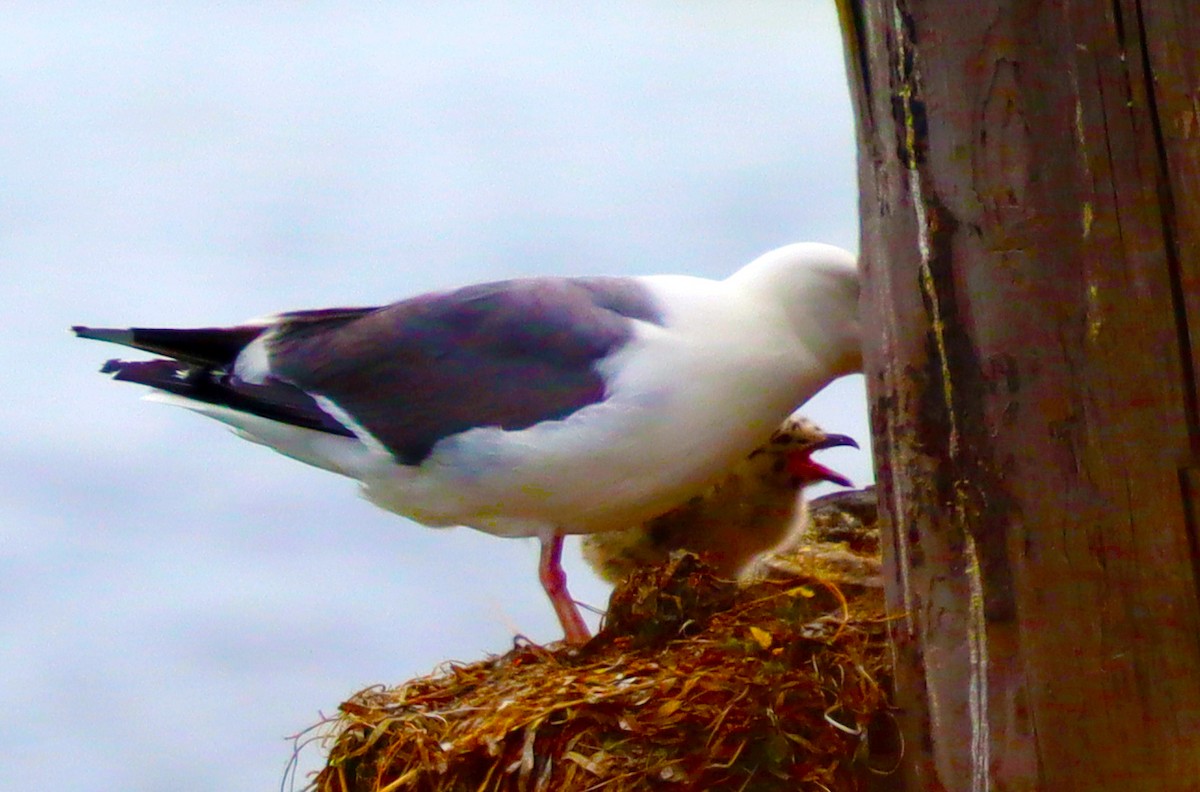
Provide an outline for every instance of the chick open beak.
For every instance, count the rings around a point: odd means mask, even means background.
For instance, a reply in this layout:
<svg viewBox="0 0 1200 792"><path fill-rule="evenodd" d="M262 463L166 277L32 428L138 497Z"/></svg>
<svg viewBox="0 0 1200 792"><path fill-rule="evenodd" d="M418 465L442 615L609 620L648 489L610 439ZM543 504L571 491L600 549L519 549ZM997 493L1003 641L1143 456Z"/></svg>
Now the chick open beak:
<svg viewBox="0 0 1200 792"><path fill-rule="evenodd" d="M789 471L803 482L808 483L827 481L845 487L852 487L854 483L844 476L815 461L811 457L812 453L824 449L841 446L859 447L856 441L845 435L831 434L791 455L789 459Z"/></svg>

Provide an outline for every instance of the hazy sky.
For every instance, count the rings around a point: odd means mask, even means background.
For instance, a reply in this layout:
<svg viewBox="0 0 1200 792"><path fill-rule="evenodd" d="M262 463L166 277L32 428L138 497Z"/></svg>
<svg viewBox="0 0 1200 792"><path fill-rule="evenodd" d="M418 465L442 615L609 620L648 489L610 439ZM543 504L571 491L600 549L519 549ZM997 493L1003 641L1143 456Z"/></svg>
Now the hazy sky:
<svg viewBox="0 0 1200 792"><path fill-rule="evenodd" d="M536 581L537 544L465 530L431 531L374 508L357 496L353 483L238 440L214 421L139 400L140 388L107 381L96 369L118 350L69 337L68 325L186 325L227 323L281 309L384 302L431 289L522 274L728 273L766 249L805 238L858 247L853 134L833 2L663 2L593 4L309 3L7 3L0 19L0 295L9 317L0 352L6 394L0 407L0 709L0 789L257 791L277 788L291 748L287 740L362 686L402 681L447 659L470 661L508 649L516 632L544 642L559 638L557 622ZM819 395L806 411L827 428L867 439L861 377ZM574 595L603 608L608 590L584 568L572 543L566 564ZM863 483L870 478L868 452L828 451L821 460ZM314 749L301 758L305 771L320 765Z"/></svg>

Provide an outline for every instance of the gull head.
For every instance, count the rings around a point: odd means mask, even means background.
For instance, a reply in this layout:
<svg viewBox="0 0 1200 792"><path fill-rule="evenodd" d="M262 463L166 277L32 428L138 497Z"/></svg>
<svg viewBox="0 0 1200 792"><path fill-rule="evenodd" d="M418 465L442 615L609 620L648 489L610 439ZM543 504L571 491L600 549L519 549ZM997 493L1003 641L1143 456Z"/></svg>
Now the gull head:
<svg viewBox="0 0 1200 792"><path fill-rule="evenodd" d="M805 242L787 245L765 253L730 276L727 281L767 305L773 306L782 313L795 334L814 356L824 362L836 376L861 370L862 363L859 315L860 277L856 257L845 249L822 243Z"/></svg>

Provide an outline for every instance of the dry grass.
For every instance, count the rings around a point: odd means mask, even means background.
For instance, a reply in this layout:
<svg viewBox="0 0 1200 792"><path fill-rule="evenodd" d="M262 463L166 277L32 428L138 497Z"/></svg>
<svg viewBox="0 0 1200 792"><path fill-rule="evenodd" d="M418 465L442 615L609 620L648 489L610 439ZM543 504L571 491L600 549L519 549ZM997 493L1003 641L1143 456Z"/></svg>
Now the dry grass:
<svg viewBox="0 0 1200 792"><path fill-rule="evenodd" d="M881 590L875 586L825 578L811 548L788 565L786 578L739 587L713 577L695 556L685 555L660 568L643 570L615 590L604 630L583 648L521 644L505 655L469 665L449 665L439 673L390 688L371 688L354 695L328 724L329 762L314 783L319 792L506 790L851 790L866 789L872 774L895 764L894 729L887 705L890 676Z"/></svg>

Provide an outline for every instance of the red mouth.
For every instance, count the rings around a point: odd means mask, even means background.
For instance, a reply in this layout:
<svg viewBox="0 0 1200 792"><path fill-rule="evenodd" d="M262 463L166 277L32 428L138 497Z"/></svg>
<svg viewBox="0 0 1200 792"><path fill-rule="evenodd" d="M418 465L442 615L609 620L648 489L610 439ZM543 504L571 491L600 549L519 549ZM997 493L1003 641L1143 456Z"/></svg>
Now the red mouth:
<svg viewBox="0 0 1200 792"><path fill-rule="evenodd" d="M809 483L821 481L827 481L845 487L854 487L853 482L848 478L813 460L811 454L819 450L839 446L860 447L853 439L844 435L828 435L825 439L803 450L790 455L788 462L789 472L804 482Z"/></svg>

